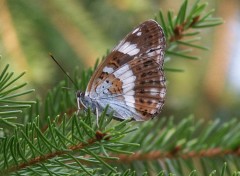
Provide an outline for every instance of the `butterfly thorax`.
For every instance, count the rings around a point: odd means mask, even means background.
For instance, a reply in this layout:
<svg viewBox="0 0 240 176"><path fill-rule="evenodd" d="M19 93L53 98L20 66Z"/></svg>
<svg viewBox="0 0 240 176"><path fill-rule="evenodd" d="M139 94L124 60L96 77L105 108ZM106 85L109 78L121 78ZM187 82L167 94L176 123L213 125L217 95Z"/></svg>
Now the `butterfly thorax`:
<svg viewBox="0 0 240 176"><path fill-rule="evenodd" d="M90 97L85 95L85 93L81 91L77 91L76 95L77 97L78 110L83 109L88 109L89 107L93 110L95 110L97 106L97 103L90 98Z"/></svg>

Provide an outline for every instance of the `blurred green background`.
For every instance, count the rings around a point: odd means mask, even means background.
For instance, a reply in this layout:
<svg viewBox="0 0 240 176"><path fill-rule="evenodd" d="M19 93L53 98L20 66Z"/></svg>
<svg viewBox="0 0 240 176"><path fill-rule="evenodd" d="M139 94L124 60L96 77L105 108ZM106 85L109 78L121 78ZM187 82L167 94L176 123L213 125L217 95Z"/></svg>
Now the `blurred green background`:
<svg viewBox="0 0 240 176"><path fill-rule="evenodd" d="M169 0L150 0L146 1L142 0L135 1L123 0L114 1L108 0L73 0L69 1L57 0L48 1L34 0L0 0L0 53L2 57L1 65L4 63L10 63L12 70L17 73L27 70L27 75L23 78L29 83L29 87L37 89L35 95L43 99L47 92L65 77L56 64L51 60L48 54L50 52L54 55L63 67L72 75L75 67L78 66L82 70L93 66L97 58L101 58L106 53L107 49L111 49L129 32L140 23L151 18L161 9L165 12L170 9L174 10L176 14L180 6L183 1ZM166 74L168 85L166 104L163 110L162 115L173 115L180 120L183 117L190 114L194 114L197 118L208 119L219 117L228 120L229 117L238 117L240 114L240 101L239 99L240 89L240 5L239 0L210 0L205 2L209 3L208 9L215 9L214 16L223 18L225 22L223 25L214 28L201 30L201 44L209 49L209 51L194 50L192 54L201 57L201 60L195 61L187 60L175 57L165 64L168 67L183 69L186 71L182 73L167 72ZM190 4L195 0L189 0Z"/></svg>

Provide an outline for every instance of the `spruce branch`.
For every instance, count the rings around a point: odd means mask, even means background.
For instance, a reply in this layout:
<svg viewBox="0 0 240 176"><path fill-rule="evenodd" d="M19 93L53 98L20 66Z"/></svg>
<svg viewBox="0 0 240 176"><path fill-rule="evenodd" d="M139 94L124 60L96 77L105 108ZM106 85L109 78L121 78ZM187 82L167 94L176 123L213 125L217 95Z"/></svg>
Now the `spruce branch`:
<svg viewBox="0 0 240 176"><path fill-rule="evenodd" d="M176 57L176 56L181 58L195 60L199 59L199 57L191 55L192 49L196 49L207 50L206 47L199 44L194 44L202 39L199 38L200 31L198 29L214 27L219 25L223 23L223 21L221 18L211 17L215 10L210 10L209 12L205 12L206 6L207 8L207 3L200 3L200 0L196 0L192 7L189 10L188 4L188 0L185 0L181 6L179 10L177 15L175 16L173 11L168 11L166 19L164 17L163 12L159 10L159 14L155 18L162 26L164 30L166 36L167 44L166 57ZM181 70L170 68L165 68L166 71L183 71ZM186 49L182 48L185 47Z"/></svg>
<svg viewBox="0 0 240 176"><path fill-rule="evenodd" d="M130 143L122 143L118 141L132 131L137 130L126 124L130 121L125 121L111 126L111 117L102 116L100 129L97 129L96 122L91 119L96 117L89 112L81 114L81 119L76 114L71 117L63 116L62 121L57 118L52 123L48 117L48 128L42 133L38 123L39 119L38 116L33 122L28 124L25 128L16 128L15 135L10 138L6 138L0 141L0 151L4 151L0 155L4 160L0 161L0 169L2 174L20 173L24 170L25 173L33 173L33 169L36 172L39 168L48 172L53 172L51 167L54 160L54 167L60 169L67 170L70 166L75 172L93 174L94 169L89 168L85 165L91 165L98 169L96 165L101 164L110 170L116 172L116 169L109 165L105 160L116 160L116 157L112 157L107 154L108 152L131 153L121 149L130 146L135 146L138 144ZM104 150L106 154L100 152Z"/></svg>
<svg viewBox="0 0 240 176"><path fill-rule="evenodd" d="M240 154L240 148L239 133L236 132L240 130L240 123L238 119L233 119L228 122L221 124L218 118L216 120L207 124L200 121L195 121L191 115L189 118L185 118L178 124L174 125L170 119L167 123L166 118L150 121L140 125L138 130L128 135L123 141L126 142L132 143L133 141L140 144L141 148L128 148L135 152L131 155L122 154L112 156L120 158L119 159L116 166L126 169L130 165L136 166L135 170L139 170L137 163L150 162L152 166L157 172L160 168L164 170L169 164L169 168L168 172L175 172L171 168L175 160L186 164L191 161L202 161L202 167L215 158L221 159L233 165L237 168L240 164L238 160L234 162L232 160L234 157L236 160ZM198 166L196 165L192 163L189 167L191 171ZM187 175L183 171L180 175ZM144 169L139 171L144 173ZM209 174L210 170L207 171Z"/></svg>
<svg viewBox="0 0 240 176"><path fill-rule="evenodd" d="M16 120L21 113L22 113L24 109L32 107L30 106L36 102L34 101L29 101L17 100L17 98L22 97L22 96L33 92L34 90L35 89L23 90L20 89L24 88L27 84L25 83L19 84L18 81L25 73L25 72L22 73L17 76L14 75L14 72L10 72L9 69L9 64L5 65L7 66L2 67L2 69L0 75L0 128L11 127L15 127L19 125L24 125L22 124L17 122Z"/></svg>

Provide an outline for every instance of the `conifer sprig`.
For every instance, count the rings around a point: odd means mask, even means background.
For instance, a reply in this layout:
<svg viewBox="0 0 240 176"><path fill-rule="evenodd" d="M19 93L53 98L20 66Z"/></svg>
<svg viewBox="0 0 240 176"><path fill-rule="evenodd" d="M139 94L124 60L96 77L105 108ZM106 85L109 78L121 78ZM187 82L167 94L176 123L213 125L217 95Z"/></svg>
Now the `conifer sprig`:
<svg viewBox="0 0 240 176"><path fill-rule="evenodd" d="M155 18L162 26L166 35L167 43L166 57L178 57L186 59L196 60L200 58L191 54L192 50L195 49L207 50L207 47L200 44L196 44L202 39L199 37L200 29L205 28L209 28L217 26L223 23L222 18L212 17L214 10L212 10L205 12L208 3L201 3L200 0L196 0L191 8L188 7L188 0L185 0L181 6L176 16L173 11L168 11L165 19L163 12L159 10L159 14ZM166 71L184 71L180 69L165 68ZM170 61L167 58L166 61Z"/></svg>
<svg viewBox="0 0 240 176"><path fill-rule="evenodd" d="M48 173L54 172L56 174L70 169L72 172L87 173L91 175L95 169L100 169L100 165L104 166L109 170L116 172L116 169L106 161L115 160L118 158L109 156L108 153L126 153L130 154L132 152L123 150L128 146L138 146L138 144L123 142L118 141L123 137L136 129L131 127L128 123L128 121L124 121L111 126L111 117L102 116L99 123L101 125L98 130L95 121L92 121L96 118L89 112L80 114L80 117L75 114L71 117L63 116L61 120L57 117L52 123L49 117L48 122L48 129L42 132L39 126L39 118L37 117L32 123L28 123L25 128L17 128L15 131L15 135L10 138L3 139L0 143L0 150L1 152L0 157L4 159L0 161L0 173L5 174L9 174L15 172L32 174L41 170Z"/></svg>
<svg viewBox="0 0 240 176"><path fill-rule="evenodd" d="M139 130L135 131L122 140L126 142L132 143L133 141L140 144L140 148L132 147L132 145L129 149L136 152L132 155L121 154L117 156L119 160L115 166L119 165L125 169L127 169L129 165L133 166L134 170L139 170L140 172L144 172L146 168L138 168L138 163L142 163L149 162L149 167L158 171L160 167L161 169L168 168L170 172L174 172L171 168L174 164L172 163L178 162L187 166L189 171L195 170L196 166L193 162L198 163L198 166L204 167L204 165L211 165L211 167L207 167L205 171L206 173L210 173L212 168L221 169L224 162L228 162L228 164L237 168L240 163L237 159L240 154L240 134L235 131L240 131L240 123L238 119L233 119L222 124L219 119L206 123L196 119L192 116L183 119L178 124L174 124L170 118L166 122L166 118L156 119L147 122L139 126ZM222 160L222 164L216 166L210 162L214 158L218 158L218 161ZM185 169L180 169L183 166L178 166L180 167L178 171L180 175L186 175ZM236 161L233 162L234 157ZM193 163L190 165L187 163Z"/></svg>
<svg viewBox="0 0 240 176"><path fill-rule="evenodd" d="M25 72L22 73L17 76L15 76L14 72L9 71L9 64L8 64L4 66L1 63L0 72L0 128L9 127L15 127L18 125L24 125L22 124L17 122L16 120L21 113L22 113L24 109L32 107L30 106L36 102L34 101L29 101L17 100L17 98L22 97L22 96L33 92L34 90L35 89L21 90L28 84L26 83L19 83L19 78L20 80L23 75L24 77Z"/></svg>

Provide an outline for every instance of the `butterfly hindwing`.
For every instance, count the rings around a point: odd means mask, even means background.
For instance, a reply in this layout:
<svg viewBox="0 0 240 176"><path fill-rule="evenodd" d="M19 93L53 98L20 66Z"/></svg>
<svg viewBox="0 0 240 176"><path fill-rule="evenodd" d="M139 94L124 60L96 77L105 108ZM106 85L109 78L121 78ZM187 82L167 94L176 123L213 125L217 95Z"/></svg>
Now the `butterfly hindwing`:
<svg viewBox="0 0 240 176"><path fill-rule="evenodd" d="M114 116L120 119L124 119L132 117L136 120L146 120L159 113L164 103L165 94L166 92L165 79L162 67L163 63L165 46L165 37L162 28L153 20L148 20L137 27L124 38L113 50L99 66L89 82L85 95L97 103L102 108L108 105L114 112Z"/></svg>

